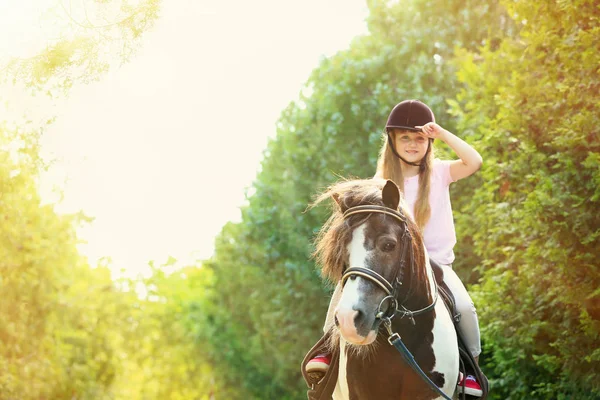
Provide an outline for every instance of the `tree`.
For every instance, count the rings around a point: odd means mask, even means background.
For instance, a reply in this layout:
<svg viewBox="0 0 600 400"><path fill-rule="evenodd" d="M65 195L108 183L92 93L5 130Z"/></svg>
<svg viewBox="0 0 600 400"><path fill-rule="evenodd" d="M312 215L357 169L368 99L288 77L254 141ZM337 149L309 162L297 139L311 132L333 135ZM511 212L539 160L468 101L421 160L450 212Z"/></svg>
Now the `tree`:
<svg viewBox="0 0 600 400"><path fill-rule="evenodd" d="M457 97L452 112L459 118L459 130L471 131L484 158L483 183L463 212L471 215L473 223L462 228L474 239L475 252L483 259L483 278L477 297L481 312L484 337L493 354L487 365L493 372L493 386L496 398L512 397L536 399L597 398L600 392L598 376L600 353L598 349L600 279L598 257L600 226L598 212L600 170L599 166L600 134L596 109L600 84L598 69L600 48L595 38L600 33L599 16L595 2L582 0L573 2L505 2L511 16L520 26L520 36L505 38L496 48L486 44L478 53L462 52L459 75L465 86Z"/></svg>
<svg viewBox="0 0 600 400"><path fill-rule="evenodd" d="M121 324L122 314L117 312L122 301L106 267L91 268L77 250L76 225L85 222L83 215L58 215L51 204L44 204L40 198L37 185L40 171L48 166L39 156L39 134L53 116L40 126L30 121L17 125L0 120L0 290L2 297L0 309L0 399L76 398L93 399L111 398L111 387L120 368L120 338L113 329ZM26 60L14 60L3 70L2 81L52 96L66 93L74 83L96 79L117 59L110 46L118 42L131 49L139 35L148 28L157 15L158 4L156 0L136 2L135 10L130 2L122 2L122 11L128 18L102 28L71 31L58 41L51 43L38 55ZM97 2L96 9L107 11L115 3Z"/></svg>
<svg viewBox="0 0 600 400"><path fill-rule="evenodd" d="M0 306L0 398L65 398L76 394L85 398L102 398L110 386L115 373L114 343L107 331L113 320L104 318L105 291L113 287L106 268L91 269L76 250L75 224L82 219L77 216L58 216L51 205L43 205L37 191L36 179L39 165L35 135L12 131L3 126L0 130L3 145L0 154L0 200L2 204L0 231L0 287L3 301ZM15 149L15 142L22 145L17 151L11 151L11 144Z"/></svg>

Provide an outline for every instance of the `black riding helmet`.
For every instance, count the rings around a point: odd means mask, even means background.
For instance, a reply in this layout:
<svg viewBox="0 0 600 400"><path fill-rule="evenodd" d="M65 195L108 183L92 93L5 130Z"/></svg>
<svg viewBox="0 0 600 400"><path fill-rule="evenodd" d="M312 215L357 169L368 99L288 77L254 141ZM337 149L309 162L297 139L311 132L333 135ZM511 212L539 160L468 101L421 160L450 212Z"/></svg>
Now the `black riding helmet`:
<svg viewBox="0 0 600 400"><path fill-rule="evenodd" d="M430 138L427 152L421 163L415 163L407 161L399 155L395 148L391 135L390 130L394 128L417 132L421 132L421 128L415 128L418 126L423 126L430 122L435 122L435 117L431 109L425 104L418 100L406 100L401 102L394 107L389 115L386 125L386 131L388 138L388 144L391 148L394 154L407 164L416 166L420 166L423 161L429 152L434 140Z"/></svg>

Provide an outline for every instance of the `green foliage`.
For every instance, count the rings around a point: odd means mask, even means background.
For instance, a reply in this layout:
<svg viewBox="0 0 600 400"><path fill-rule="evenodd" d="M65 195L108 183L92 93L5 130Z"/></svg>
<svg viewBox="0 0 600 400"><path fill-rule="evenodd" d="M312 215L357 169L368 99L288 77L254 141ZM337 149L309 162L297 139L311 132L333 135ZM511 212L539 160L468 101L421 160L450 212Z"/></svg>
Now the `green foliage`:
<svg viewBox="0 0 600 400"><path fill-rule="evenodd" d="M115 1L108 0L82 4L85 9L86 21L80 21L61 5L58 14L67 19L70 29L66 32L61 32L59 39L49 43L47 47L34 56L24 59L14 59L4 68L0 69L4 73L0 77L0 83L7 80L24 85L34 93L40 91L51 97L67 93L76 83L88 83L98 79L116 63L122 63L129 59L139 44L139 39L142 33L148 31L153 25L158 16L161 0L151 0ZM90 18L102 22L97 24L90 22Z"/></svg>
<svg viewBox="0 0 600 400"><path fill-rule="evenodd" d="M115 398L132 399L207 399L214 385L215 379L203 348L195 345L193 330L197 322L193 318L193 310L203 307L205 294L204 288L210 286L213 278L209 269L190 267L173 269L174 259L161 266L155 266L152 262L152 275L147 278L120 281L120 311L123 315L119 325L115 326L115 333L121 336L120 348L122 353L121 368L112 389ZM136 295L135 288L143 292Z"/></svg>
<svg viewBox="0 0 600 400"><path fill-rule="evenodd" d="M75 216L58 216L51 205L42 205L37 191L36 178L39 164L35 135L12 131L3 125L0 129L0 198L0 290L2 297L0 308L0 398L64 398L76 394L86 398L103 398L114 378L114 343L106 336L112 317L103 318L110 309L105 308L100 295L113 284L106 269L91 270L77 252L74 225L79 219Z"/></svg>
<svg viewBox="0 0 600 400"><path fill-rule="evenodd" d="M460 79L465 84L452 110L460 120L459 129L476 131L477 145L484 157L483 183L464 211L472 216L472 225L462 227L463 231L474 238L474 248L482 260L483 281L477 293L478 303L485 305L481 310L483 333L493 353L487 365L493 370L496 397L550 399L563 398L592 399L600 395L597 372L600 365L598 343L600 326L597 288L600 284L598 257L600 220L598 214L598 182L600 178L598 121L596 107L600 85L598 71L600 47L595 39L600 32L598 6L591 1L545 2L506 2L510 15L522 25L519 37L505 39L497 48L484 47L478 54L462 52Z"/></svg>
<svg viewBox="0 0 600 400"><path fill-rule="evenodd" d="M52 204L42 204L38 191L39 172L46 167L39 156L39 133L43 128L30 123L17 127L1 121L0 126L0 293L0 399L108 399L117 398L136 399L159 398L182 399L208 399L214 378L190 334L188 317L191 305L203 302L198 292L210 282L210 270L187 268L169 276L162 271L171 264L153 268L152 278L113 282L107 266L90 267L77 250L76 226L87 221L83 215L57 215ZM79 25L75 32L70 32L30 59L12 61L3 71L2 79L48 95L66 94L73 85L98 79L114 62L126 60L136 46L138 37L150 27L157 16L159 0L118 2L105 1L92 5L104 21L116 21L104 26ZM136 292L144 287L145 296Z"/></svg>
<svg viewBox="0 0 600 400"><path fill-rule="evenodd" d="M0 264L0 399L116 399L207 399L214 380L207 358L195 344L190 327L194 326L190 311L203 304L202 289L211 285L212 277L210 270L201 268L185 268L172 275L164 273L171 265L155 267L151 278L113 282L107 265L91 268L78 252L75 226L86 219L78 215L58 215L51 204L42 205L37 189L37 178L40 165L36 134L10 130L2 125L0 134ZM146 291L140 296L136 292L139 288Z"/></svg>

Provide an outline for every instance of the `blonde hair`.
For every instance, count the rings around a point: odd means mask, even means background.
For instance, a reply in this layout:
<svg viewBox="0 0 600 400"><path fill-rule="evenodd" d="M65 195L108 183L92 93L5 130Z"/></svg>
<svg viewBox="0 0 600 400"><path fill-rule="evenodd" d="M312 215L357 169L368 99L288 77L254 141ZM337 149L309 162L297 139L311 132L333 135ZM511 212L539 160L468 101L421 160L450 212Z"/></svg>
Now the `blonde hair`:
<svg viewBox="0 0 600 400"><path fill-rule="evenodd" d="M431 215L431 210L429 202L430 185L433 166L434 154L433 144L430 140L429 146L429 150L419 168L419 188L414 207L414 218L417 225L422 232ZM381 149L377 164L377 169L376 176L385 179L389 179L396 183L402 193L404 193L404 179L402 171L401 161L394 153L388 141L388 135L385 131L383 134L384 143Z"/></svg>

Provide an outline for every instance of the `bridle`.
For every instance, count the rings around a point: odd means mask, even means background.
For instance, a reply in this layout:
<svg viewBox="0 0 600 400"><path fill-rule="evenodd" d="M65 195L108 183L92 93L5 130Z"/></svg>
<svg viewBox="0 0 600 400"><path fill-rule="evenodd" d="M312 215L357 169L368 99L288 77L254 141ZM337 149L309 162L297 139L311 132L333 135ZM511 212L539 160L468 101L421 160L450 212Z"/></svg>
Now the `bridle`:
<svg viewBox="0 0 600 400"><path fill-rule="evenodd" d="M373 270L362 267L349 267L342 276L342 288L349 277L359 276L369 280L374 283L388 295L380 302L376 316L377 319L381 319L389 333L388 342L395 347L410 366L428 385L434 391L446 400L451 400L427 375L417 363L414 357L403 342L399 334L393 331L391 320L399 313L401 318L408 317L413 325L415 324L414 316L428 312L434 308L438 297L437 283L434 282L435 295L431 304L419 310L413 311L407 309L403 304L410 296L412 291L415 265L410 234L405 217L398 211L387 207L374 205L353 206L343 213L344 220L355 214L365 213L369 214L378 213L389 215L398 220L404 228L402 235L402 248L400 266L396 272L392 283ZM398 290L402 283L398 276L400 270L404 271L404 261L409 256L410 278L410 289L403 301L399 302L397 298ZM391 303L384 312L382 308L387 300Z"/></svg>
<svg viewBox="0 0 600 400"><path fill-rule="evenodd" d="M348 278L358 276L362 277L376 284L379 288L385 292L387 296L380 302L377 313L376 318L380 319L385 322L387 326L396 315L400 315L400 318L408 317L412 324L415 324L414 316L428 312L434 308L438 297L437 285L435 285L435 294L432 303L421 309L413 311L406 308L403 304L410 296L412 293L414 273L415 266L410 234L406 220L406 217L396 210L387 207L375 205L363 205L350 208L343 213L343 218L346 219L353 215L364 213L370 214L375 213L385 214L391 216L400 222L404 229L402 233L402 248L399 268L397 270L392 283L373 270L362 267L350 267L345 270L342 279L342 288ZM398 294L402 281L398 276L400 271L404 271L405 261L408 257L409 261L410 274L410 290L401 302L398 299ZM391 304L384 310L383 308L388 300Z"/></svg>

